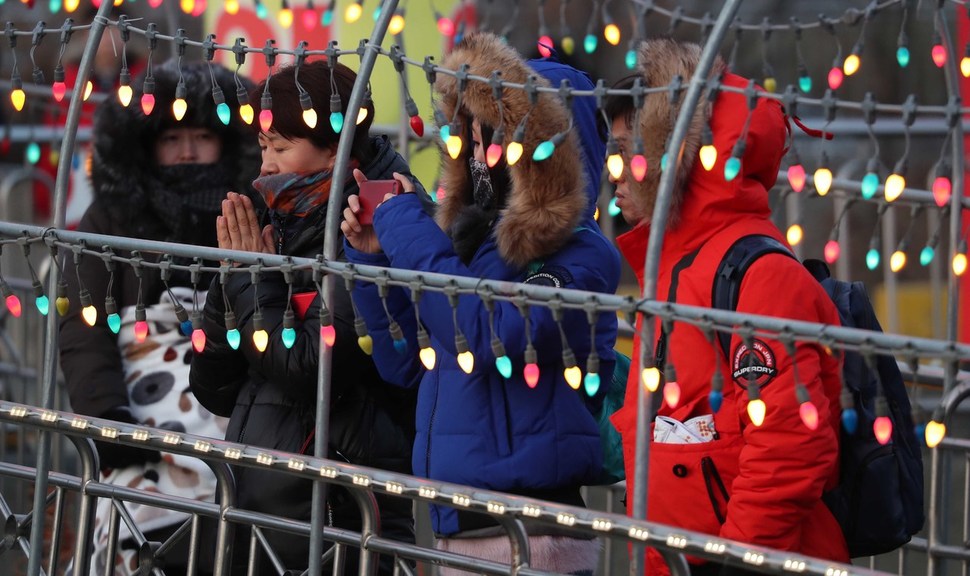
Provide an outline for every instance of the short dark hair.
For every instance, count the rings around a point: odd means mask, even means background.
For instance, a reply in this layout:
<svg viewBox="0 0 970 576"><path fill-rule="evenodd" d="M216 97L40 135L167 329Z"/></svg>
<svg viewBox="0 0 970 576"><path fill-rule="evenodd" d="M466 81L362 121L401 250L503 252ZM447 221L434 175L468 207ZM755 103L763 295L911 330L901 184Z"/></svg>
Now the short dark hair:
<svg viewBox="0 0 970 576"><path fill-rule="evenodd" d="M603 109L608 122L612 123L615 118L622 116L631 119L635 111L634 101L630 95L609 95L605 98ZM624 90L628 90L632 89L637 78L641 77L636 74L623 77L612 85L610 89Z"/></svg>
<svg viewBox="0 0 970 576"><path fill-rule="evenodd" d="M249 97L257 118L261 110L261 98L268 80L269 92L272 97L273 130L283 137L291 140L301 138L306 139L320 149L335 147L339 141L339 134L333 131L330 123L331 69L327 60L323 59L304 63L297 72L296 66L291 64L281 68L251 91ZM366 104L367 116L356 128L351 156L361 162L367 162L372 154L369 131L374 119L373 101L361 103ZM338 62L333 66L332 79L341 102L341 112L346 114L346 108L357 77L353 70ZM304 122L297 80L309 95L318 119L315 127L311 128ZM260 131L259 122L253 122L254 130Z"/></svg>

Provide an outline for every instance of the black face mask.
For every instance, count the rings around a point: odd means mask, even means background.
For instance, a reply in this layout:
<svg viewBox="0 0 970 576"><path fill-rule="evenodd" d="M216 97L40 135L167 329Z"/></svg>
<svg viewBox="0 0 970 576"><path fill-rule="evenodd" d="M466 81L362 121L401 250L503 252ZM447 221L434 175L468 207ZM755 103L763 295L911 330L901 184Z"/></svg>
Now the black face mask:
<svg viewBox="0 0 970 576"><path fill-rule="evenodd" d="M487 211L492 209L495 201L495 195L491 180L489 169L486 163L479 161L472 157L469 160L473 197L475 204Z"/></svg>

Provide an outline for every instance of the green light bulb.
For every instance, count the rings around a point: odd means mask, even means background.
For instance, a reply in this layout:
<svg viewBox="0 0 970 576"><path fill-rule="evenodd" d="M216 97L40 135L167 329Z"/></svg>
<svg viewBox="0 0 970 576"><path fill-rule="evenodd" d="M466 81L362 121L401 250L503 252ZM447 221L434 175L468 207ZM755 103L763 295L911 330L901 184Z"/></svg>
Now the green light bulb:
<svg viewBox="0 0 970 576"><path fill-rule="evenodd" d="M240 347L241 337L238 329L233 328L233 329L227 331L226 336L227 342L233 350L237 350Z"/></svg>
<svg viewBox="0 0 970 576"><path fill-rule="evenodd" d="M542 161L548 159L553 153L555 149L555 144L549 140L546 140L539 144L534 151L532 158L535 161Z"/></svg>
<svg viewBox="0 0 970 576"><path fill-rule="evenodd" d="M739 174L741 167L741 161L737 157L733 157L729 158L725 165L724 174L725 180L729 182L733 180Z"/></svg>
<svg viewBox="0 0 970 576"><path fill-rule="evenodd" d="M873 198L878 188L879 182L878 175L872 172L868 172L863 178L861 184L861 191L863 198L868 199L866 200Z"/></svg>
<svg viewBox="0 0 970 576"><path fill-rule="evenodd" d="M899 46L896 52L896 56L899 66L903 68L907 67L910 60L910 53L908 47L904 46Z"/></svg>
<svg viewBox="0 0 970 576"><path fill-rule="evenodd" d="M812 86L812 81L811 77L806 75L799 77L798 82L800 90L804 93L810 93Z"/></svg>
<svg viewBox="0 0 970 576"><path fill-rule="evenodd" d="M114 334L118 334L120 330L121 326L121 319L118 313L113 313L107 316L107 324L109 328Z"/></svg>
<svg viewBox="0 0 970 576"><path fill-rule="evenodd" d="M512 371L512 365L511 360L506 356L504 355L497 358L495 362L497 369L502 376L507 379L511 377Z"/></svg>
<svg viewBox="0 0 970 576"><path fill-rule="evenodd" d="M440 128L439 136L446 144L450 137L450 125L445 125Z"/></svg>
<svg viewBox="0 0 970 576"><path fill-rule="evenodd" d="M36 297L35 304L38 310L42 315L46 316L49 312L50 301L46 295L41 295Z"/></svg>
<svg viewBox="0 0 970 576"><path fill-rule="evenodd" d="M330 26L333 20L333 11L329 9L324 11L321 17L321 24L325 27Z"/></svg>
<svg viewBox="0 0 970 576"><path fill-rule="evenodd" d="M587 395L591 397L595 395L599 389L600 385L600 376L596 373L587 373L584 379L584 387Z"/></svg>
<svg viewBox="0 0 970 576"><path fill-rule="evenodd" d="M39 161L41 154L40 146L35 142L30 142L26 149L26 158L29 163L33 165Z"/></svg>
<svg viewBox="0 0 970 576"><path fill-rule="evenodd" d="M296 334L295 329L291 328L284 328L282 331L281 338L284 345L287 349L291 349L294 344L296 339Z"/></svg>
<svg viewBox="0 0 970 576"><path fill-rule="evenodd" d="M381 12L381 7L379 4L378 6L373 12L372 17L374 22L375 22L379 19Z"/></svg>
<svg viewBox="0 0 970 576"><path fill-rule="evenodd" d="M62 4L62 0L49 0L49 9L52 14L55 14L61 10Z"/></svg>
<svg viewBox="0 0 970 576"><path fill-rule="evenodd" d="M332 112L329 118L330 124L334 132L338 134L341 132L343 125L343 117L342 113L338 112Z"/></svg>
<svg viewBox="0 0 970 576"><path fill-rule="evenodd" d="M637 56L636 51L632 50L628 50L625 56L625 64L627 68L632 70L636 67L637 61Z"/></svg>
<svg viewBox="0 0 970 576"><path fill-rule="evenodd" d="M610 216L615 217L621 214L621 208L617 206L617 198L615 197L610 200L608 207L608 212Z"/></svg>
<svg viewBox="0 0 970 576"><path fill-rule="evenodd" d="M585 52L589 54L593 53L596 49L598 41L597 37L592 34L587 34L584 39L584 48Z"/></svg>
<svg viewBox="0 0 970 576"><path fill-rule="evenodd" d="M220 120L224 125L228 125L230 121L230 109L228 105L224 102L218 104L217 109L217 115Z"/></svg>
<svg viewBox="0 0 970 576"><path fill-rule="evenodd" d="M661 158L660 167L661 167L661 171L665 171L667 167L667 155L668 154L664 153Z"/></svg>
<svg viewBox="0 0 970 576"><path fill-rule="evenodd" d="M263 19L267 18L267 10L264 4L263 5L261 2L256 5L256 14L258 18Z"/></svg>
<svg viewBox="0 0 970 576"><path fill-rule="evenodd" d="M867 252L866 257L866 265L869 270L875 270L879 266L880 260L880 254L878 250L873 248Z"/></svg>
<svg viewBox="0 0 970 576"><path fill-rule="evenodd" d="M923 266L927 266L933 261L935 254L934 248L931 246L925 246L920 253L920 264Z"/></svg>

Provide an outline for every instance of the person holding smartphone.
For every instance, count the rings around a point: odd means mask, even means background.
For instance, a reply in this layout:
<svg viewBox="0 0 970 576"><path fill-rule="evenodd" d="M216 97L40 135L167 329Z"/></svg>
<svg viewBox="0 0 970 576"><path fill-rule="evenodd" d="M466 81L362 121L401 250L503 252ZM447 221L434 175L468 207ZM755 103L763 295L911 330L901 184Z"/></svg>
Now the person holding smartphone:
<svg viewBox="0 0 970 576"><path fill-rule="evenodd" d="M453 304L445 294L424 290L419 299L421 341L410 291L393 287L383 299L374 283L358 281L353 296L373 338L376 367L387 381L418 391L417 426L412 462L415 475L582 507L581 485L593 483L603 465L599 431L589 407L606 388L589 398L585 389L574 390L564 378L564 337L584 374L593 349L599 358L599 371L606 379L613 373L617 320L614 314L600 314L592 327L583 311L563 311L559 321L546 306L519 309L511 302L491 301L488 306L476 295L461 295ZM470 81L460 94L455 76L439 73L434 88L453 135L461 136L462 146L457 158L442 154L443 193L433 219L414 194L387 194L374 213L372 226L360 224L360 199L350 196L342 224L348 260L357 263L614 294L620 277L619 255L593 218L603 146L597 134L595 108L589 100L568 110L556 94L540 93L534 107L523 89L504 88L499 106L488 83ZM444 69L455 70L468 63L468 75L487 77L499 69L505 81L521 84L534 75L537 85L549 86L544 77L567 78L575 88L590 89L594 86L583 73L549 59L527 64L514 49L493 34L477 33L464 39L441 63ZM448 506L433 505L430 516L439 549L499 562L511 562L510 540L504 529L489 517ZM531 567L559 573L592 574L598 563L599 543L544 526L529 526ZM490 165L485 152L503 125L506 145L527 113L523 157ZM531 156L539 144L555 137L560 141L551 156L539 161ZM389 330L389 313L402 329L406 350ZM434 362L419 363L419 348L429 345L434 352ZM413 189L406 175L395 175L405 193ZM493 336L503 343L504 356L493 347ZM588 164L595 175L583 175Z"/></svg>
<svg viewBox="0 0 970 576"><path fill-rule="evenodd" d="M320 296L309 271L295 271L289 279L280 274L263 274L256 285L249 274L229 274L224 283L214 279L205 305L203 327L207 335L204 352L193 357L190 385L201 402L214 413L230 417L226 440L288 452L312 454L314 442L320 324ZM261 176L252 183L259 197L229 193L216 224L220 248L310 257L322 252L328 201L339 136L325 120L311 128L303 121L295 67L287 66L274 73L268 81L274 105L271 129L256 134L262 153ZM357 346L352 304L343 282L337 281L330 313L335 331L328 458L409 474L414 424L414 394L383 382L371 358ZM311 482L264 470L236 467L237 506L305 521L311 516ZM367 117L357 125L350 159L357 172L371 179L390 179L393 172L405 174L410 187L425 193L386 137L370 137L369 130L374 114L373 104L366 105ZM322 59L299 66L299 83L310 95L319 118L328 118L331 93L331 70ZM411 501L378 496L382 536L414 542ZM287 569L302 571L308 566L308 540L268 529L263 532ZM361 527L358 505L341 489L329 487L325 513L328 525L357 530ZM357 75L345 65L336 64L332 76L342 106L345 110ZM253 344L257 308L269 338L264 352ZM232 311L241 340L237 350L228 343L226 312ZM237 528L234 558L246 558L248 531ZM258 117L266 80L252 91L249 98ZM265 553L260 555L259 574L275 573ZM392 573L391 557L381 557L380 573ZM352 550L346 566L347 573L356 572L356 553ZM293 312L293 331L284 339L288 309ZM346 184L350 193L358 191L353 179ZM245 563L237 561L233 572L246 570Z"/></svg>

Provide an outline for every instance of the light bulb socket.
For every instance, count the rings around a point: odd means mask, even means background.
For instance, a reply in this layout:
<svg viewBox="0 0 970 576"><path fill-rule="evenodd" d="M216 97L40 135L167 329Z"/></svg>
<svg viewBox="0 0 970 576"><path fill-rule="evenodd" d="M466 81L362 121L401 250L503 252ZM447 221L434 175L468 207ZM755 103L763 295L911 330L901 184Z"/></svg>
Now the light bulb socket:
<svg viewBox="0 0 970 576"><path fill-rule="evenodd" d="M747 389L749 401L754 401L760 399L760 386L755 382L750 382Z"/></svg>
<svg viewBox="0 0 970 576"><path fill-rule="evenodd" d="M138 303L140 304L136 304L135 311L135 318L136 322L141 322L146 321L147 317L146 310L144 304Z"/></svg>
<svg viewBox="0 0 970 576"><path fill-rule="evenodd" d="M499 358L506 355L506 352L503 344L498 337L493 337L490 343L493 354L496 358Z"/></svg>
<svg viewBox="0 0 970 576"><path fill-rule="evenodd" d="M520 143L524 140L525 130L525 117L516 128L513 134L513 141Z"/></svg>
<svg viewBox="0 0 970 576"><path fill-rule="evenodd" d="M458 355L469 351L467 340L465 336L461 332L457 332L455 339L455 344Z"/></svg>
<svg viewBox="0 0 970 576"><path fill-rule="evenodd" d="M878 173L878 168L879 162L876 157L872 157L867 161L866 168L867 173Z"/></svg>
<svg viewBox="0 0 970 576"><path fill-rule="evenodd" d="M54 70L53 79L54 82L65 82L65 72L63 67L59 62Z"/></svg>
<svg viewBox="0 0 970 576"><path fill-rule="evenodd" d="M329 309L323 306L321 306L319 313L319 323L321 327L328 326L332 325L332 318Z"/></svg>
<svg viewBox="0 0 970 576"><path fill-rule="evenodd" d="M57 298L65 298L67 295L67 283L63 278L58 281L56 292L57 290Z"/></svg>
<svg viewBox="0 0 970 576"><path fill-rule="evenodd" d="M591 374L595 374L599 372L600 366L600 360L594 348L591 352L587 359L587 373Z"/></svg>
<svg viewBox="0 0 970 576"><path fill-rule="evenodd" d="M419 115L419 110L416 104L412 98L408 96L405 103L405 111L408 117L413 117Z"/></svg>
<svg viewBox="0 0 970 576"><path fill-rule="evenodd" d="M295 315L292 309L287 308L284 312L282 323L284 329L290 329L294 328L295 324Z"/></svg>
<svg viewBox="0 0 970 576"><path fill-rule="evenodd" d="M183 80L180 80L176 86L175 97L177 99L184 99L187 95L187 88Z"/></svg>
<svg viewBox="0 0 970 576"><path fill-rule="evenodd" d="M236 317L233 311L227 311L224 315L224 322L226 330L229 331L233 330L237 328L237 322Z"/></svg>
<svg viewBox="0 0 970 576"><path fill-rule="evenodd" d="M525 364L533 364L537 363L537 354L534 347L531 343L526 346L524 354Z"/></svg>
<svg viewBox="0 0 970 576"><path fill-rule="evenodd" d="M562 355L563 363L565 367L572 367L577 365L575 355L571 348L567 346L564 349Z"/></svg>
<svg viewBox="0 0 970 576"><path fill-rule="evenodd" d="M498 127L493 133L491 140L491 144L502 146L504 139L504 128Z"/></svg>
<svg viewBox="0 0 970 576"><path fill-rule="evenodd" d="M876 397L874 407L876 418L889 416L889 409L887 400L883 394L880 394Z"/></svg>
<svg viewBox="0 0 970 576"><path fill-rule="evenodd" d="M105 310L106 315L117 314L117 305L115 300L113 296L107 296L105 299L105 305L104 303Z"/></svg>
<svg viewBox="0 0 970 576"><path fill-rule="evenodd" d="M743 158L744 154L745 154L746 142L744 138L739 138L736 142L732 150L732 157L739 159Z"/></svg>
<svg viewBox="0 0 970 576"><path fill-rule="evenodd" d="M263 329L263 318L261 310L256 310L253 315L253 329L255 333Z"/></svg>
<svg viewBox="0 0 970 576"><path fill-rule="evenodd" d="M388 330L389 334L393 340L397 341L403 339L403 332L400 326L396 321L392 320L389 325Z"/></svg>
<svg viewBox="0 0 970 576"><path fill-rule="evenodd" d="M341 100L339 94L332 93L330 97L329 108L331 113L340 113L342 109L341 106Z"/></svg>
<svg viewBox="0 0 970 576"><path fill-rule="evenodd" d="M35 84L43 84L45 79L42 69L35 67L32 71L32 79Z"/></svg>
<svg viewBox="0 0 970 576"><path fill-rule="evenodd" d="M243 87L237 88L236 94L238 105L243 106L249 104L248 91Z"/></svg>
<svg viewBox="0 0 970 576"><path fill-rule="evenodd" d="M430 347L430 338L426 330L422 328L420 328L417 333L417 344L419 349L424 349ZM393 339L393 333L392 336Z"/></svg>
<svg viewBox="0 0 970 576"><path fill-rule="evenodd" d="M675 366L669 362L665 364L663 372L664 381L675 382L677 381L677 376Z"/></svg>
<svg viewBox="0 0 970 576"><path fill-rule="evenodd" d="M900 158L895 165L894 169L894 173L903 176L908 170L908 161L905 156Z"/></svg>
<svg viewBox="0 0 970 576"><path fill-rule="evenodd" d="M155 86L155 82L153 77L147 77L143 83L143 90L142 90L145 95L154 93Z"/></svg>
<svg viewBox="0 0 970 576"><path fill-rule="evenodd" d="M214 102L217 106L226 102L225 96L222 89L218 85L214 85L212 89L212 97Z"/></svg>
<svg viewBox="0 0 970 576"><path fill-rule="evenodd" d="M850 409L854 409L855 405L854 397L851 391L848 387L843 387L843 388L840 394L840 407L844 410Z"/></svg>
<svg viewBox="0 0 970 576"><path fill-rule="evenodd" d="M11 77L11 89L14 90L23 89L23 84L21 77L20 79L19 73Z"/></svg>
<svg viewBox="0 0 970 576"><path fill-rule="evenodd" d="M715 392L722 392L724 380L722 375L719 369L715 369L711 381L711 390Z"/></svg>
<svg viewBox="0 0 970 576"><path fill-rule="evenodd" d="M367 329L365 323L363 319L359 317L356 317L354 323L354 325L357 336L360 337L367 336Z"/></svg>
<svg viewBox="0 0 970 576"><path fill-rule="evenodd" d="M89 290L85 288L81 288L79 291L79 299L81 307L84 308L92 305L92 298Z"/></svg>
<svg viewBox="0 0 970 576"><path fill-rule="evenodd" d="M6 298L13 294L8 284L4 279L0 279L0 294L5 298Z"/></svg>
<svg viewBox="0 0 970 576"><path fill-rule="evenodd" d="M615 138L611 135L607 143L606 151L607 157L611 156L618 153L619 149L619 145Z"/></svg>
<svg viewBox="0 0 970 576"><path fill-rule="evenodd" d="M306 111L312 109L312 102L310 94L305 92L305 93L301 94L299 98L300 105L302 110Z"/></svg>
<svg viewBox="0 0 970 576"><path fill-rule="evenodd" d="M807 389L804 385L799 383L795 389L796 399L799 405L810 401L810 397L809 393Z"/></svg>
<svg viewBox="0 0 970 576"><path fill-rule="evenodd" d="M40 297L44 295L44 288L42 283L38 280L33 280L32 284L33 292L36 297Z"/></svg>
<svg viewBox="0 0 970 576"><path fill-rule="evenodd" d="M119 84L122 86L129 86L131 81L131 76L130 72L127 68L123 68L119 75ZM55 72L55 78L56 76L56 70Z"/></svg>
<svg viewBox="0 0 970 576"><path fill-rule="evenodd" d="M261 95L260 102L260 106L262 110L272 110L272 97L269 92L265 92Z"/></svg>
<svg viewBox="0 0 970 576"><path fill-rule="evenodd" d="M188 313L182 304L176 301L174 304L176 318L180 324L185 322L189 320L189 316Z"/></svg>
<svg viewBox="0 0 970 576"><path fill-rule="evenodd" d="M191 313L191 322L193 330L197 330L201 328L202 320L202 312L195 312Z"/></svg>

